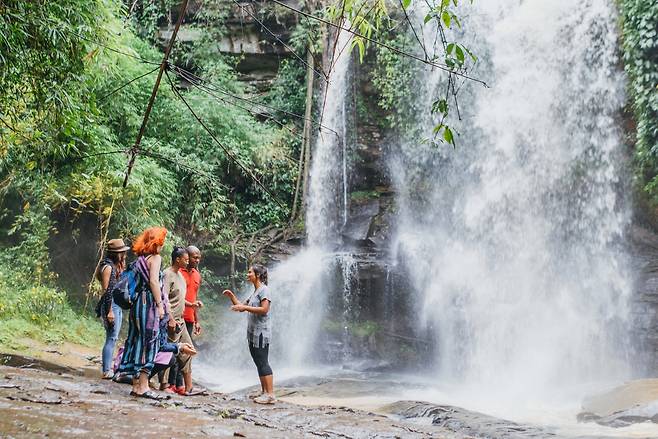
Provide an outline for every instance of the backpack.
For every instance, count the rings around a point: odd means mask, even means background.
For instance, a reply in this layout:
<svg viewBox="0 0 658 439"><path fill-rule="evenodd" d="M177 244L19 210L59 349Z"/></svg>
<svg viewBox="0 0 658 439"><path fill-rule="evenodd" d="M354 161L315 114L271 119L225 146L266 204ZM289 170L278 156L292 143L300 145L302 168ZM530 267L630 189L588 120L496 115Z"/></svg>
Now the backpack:
<svg viewBox="0 0 658 439"><path fill-rule="evenodd" d="M110 284L108 287L112 286L112 279L115 279L115 271L116 269L113 262L110 259L106 258L101 261L96 276L101 284L101 274L105 268L105 267L110 266L111 268L110 280ZM96 317L100 318L101 316L103 303L106 299L107 291L104 291L99 298L95 308Z"/></svg>
<svg viewBox="0 0 658 439"><path fill-rule="evenodd" d="M148 284L149 275L146 260L142 255L138 259L131 263L127 269L121 274L112 291L112 297L115 304L126 310L130 309L135 301L138 295Z"/></svg>

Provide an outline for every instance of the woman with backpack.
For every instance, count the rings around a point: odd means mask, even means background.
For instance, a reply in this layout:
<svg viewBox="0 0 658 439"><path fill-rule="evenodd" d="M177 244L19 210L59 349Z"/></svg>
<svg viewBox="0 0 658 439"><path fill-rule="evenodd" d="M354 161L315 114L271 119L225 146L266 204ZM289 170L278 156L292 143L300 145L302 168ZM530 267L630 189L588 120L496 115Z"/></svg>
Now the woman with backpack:
<svg viewBox="0 0 658 439"><path fill-rule="evenodd" d="M130 308L129 319L129 328L120 365L118 371L132 376L132 387L131 396L141 397L158 400L168 397L153 392L149 389L148 378L154 367L156 355L160 348L160 329L161 319L165 316L163 300L161 264L162 260L160 255L166 238L167 230L161 227L153 227L146 230L138 237L133 245L133 251L139 258L130 265L129 270L138 272L134 299Z"/></svg>
<svg viewBox="0 0 658 439"><path fill-rule="evenodd" d="M272 336L269 316L271 297L270 291L267 285L268 281L268 272L265 266L255 263L248 271L247 277L254 287L254 292L242 304L231 290L224 290L223 294L232 302L231 310L238 312L248 312L247 336L250 353L258 371L261 388L260 394L254 395L254 402L261 404L272 404L276 402L273 386L273 373L268 360L270 341Z"/></svg>
<svg viewBox="0 0 658 439"><path fill-rule="evenodd" d="M110 379L113 377L112 364L114 349L120 332L122 321L122 309L112 301L112 291L114 286L125 266L126 253L129 249L122 239L113 239L108 241L106 249L106 255L99 265L96 276L101 285L103 293L97 305L96 310L97 316L101 318L105 329L106 337L102 352L102 379Z"/></svg>

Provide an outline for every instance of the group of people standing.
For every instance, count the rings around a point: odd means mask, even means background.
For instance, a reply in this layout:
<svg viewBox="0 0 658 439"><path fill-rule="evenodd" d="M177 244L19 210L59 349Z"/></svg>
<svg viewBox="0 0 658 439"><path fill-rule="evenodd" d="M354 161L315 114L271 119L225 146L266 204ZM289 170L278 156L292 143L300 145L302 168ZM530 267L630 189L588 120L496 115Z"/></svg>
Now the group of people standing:
<svg viewBox="0 0 658 439"><path fill-rule="evenodd" d="M124 310L113 302L112 294L121 274L126 268L126 256L129 249L120 238L111 240L107 243L106 256L99 266L97 273L103 292L97 307L97 313L102 320L106 331L106 339L102 353L102 368L103 378L129 377L132 382L131 396L160 400L168 398L167 394L151 391L148 381L157 374L159 378L159 389L165 392L191 395L195 393L192 378L192 358L197 352L192 339L202 333L197 312L204 304L196 298L202 281L198 268L201 258L201 251L194 246L174 248L171 255L171 265L164 270L161 254L168 230L159 226L146 229L134 242L132 249L137 258L129 267L138 273L140 281L136 283L135 298L129 311L128 334L119 355L116 370L112 368L115 345L118 339ZM242 304L231 290L224 290L223 294L230 299L232 311L249 313L247 333L250 352L259 372L261 391L253 395L255 403L270 404L275 402L272 371L268 361L271 332L269 313L271 299L267 283L267 268L257 264L249 268L248 279L254 286L254 293Z"/></svg>

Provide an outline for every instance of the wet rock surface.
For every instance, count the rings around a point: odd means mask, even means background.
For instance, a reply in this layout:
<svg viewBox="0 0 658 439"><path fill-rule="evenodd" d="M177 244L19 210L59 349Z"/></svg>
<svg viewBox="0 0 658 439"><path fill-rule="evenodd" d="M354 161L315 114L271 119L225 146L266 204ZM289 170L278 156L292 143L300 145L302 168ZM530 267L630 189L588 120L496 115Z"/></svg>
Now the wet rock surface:
<svg viewBox="0 0 658 439"><path fill-rule="evenodd" d="M631 314L633 326L633 338L635 351L636 365L644 366L640 372L649 376L653 375L658 368L658 235L650 229L636 225L631 228L629 235L632 270L636 273L633 299L631 305Z"/></svg>
<svg viewBox="0 0 658 439"><path fill-rule="evenodd" d="M578 420L582 422L594 422L600 425L619 428L639 423L649 422L658 423L658 379L644 379L629 382L604 393L587 398L583 404L583 410L578 416Z"/></svg>
<svg viewBox="0 0 658 439"><path fill-rule="evenodd" d="M385 410L404 419L410 419L429 418L434 425L454 431L465 433L473 437L500 438L556 438L560 437L551 432L536 427L520 425L514 422L496 418L483 414L451 406L436 405L423 402L405 401L400 401L386 407Z"/></svg>
<svg viewBox="0 0 658 439"><path fill-rule="evenodd" d="M401 418L396 419L343 407L324 406L308 407L282 402L272 406L258 406L241 394L229 395L214 393L203 396L186 397L174 396L170 400L159 402L129 396L130 386L64 373L56 373L35 369L0 366L0 431L2 437L216 437L290 438L313 437L338 438L462 438L467 436L441 427L417 425Z"/></svg>

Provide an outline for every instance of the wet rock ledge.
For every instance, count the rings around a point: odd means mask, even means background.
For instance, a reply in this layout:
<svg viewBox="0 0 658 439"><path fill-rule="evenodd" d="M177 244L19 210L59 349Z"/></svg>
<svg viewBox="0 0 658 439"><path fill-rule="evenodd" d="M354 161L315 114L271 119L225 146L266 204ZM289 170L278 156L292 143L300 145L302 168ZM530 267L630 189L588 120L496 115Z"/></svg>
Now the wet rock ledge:
<svg viewBox="0 0 658 439"><path fill-rule="evenodd" d="M308 407L282 402L272 406L259 406L240 395L226 395L215 393L203 396L183 397L176 396L165 402L129 397L130 386L62 372L57 373L23 367L0 366L0 437L23 437L76 438L137 437L141 438L202 437L300 438L305 437L340 438L464 438L468 436L432 425L423 425L343 407Z"/></svg>

